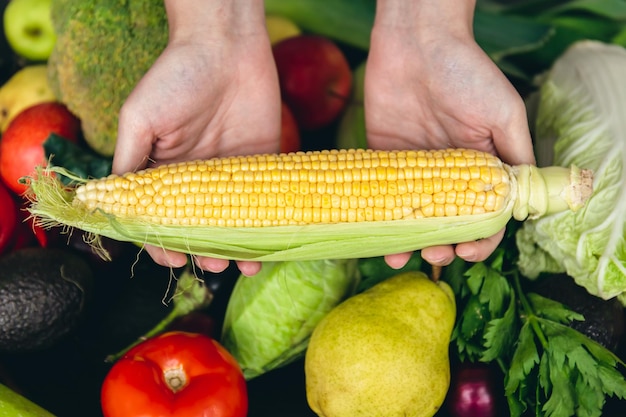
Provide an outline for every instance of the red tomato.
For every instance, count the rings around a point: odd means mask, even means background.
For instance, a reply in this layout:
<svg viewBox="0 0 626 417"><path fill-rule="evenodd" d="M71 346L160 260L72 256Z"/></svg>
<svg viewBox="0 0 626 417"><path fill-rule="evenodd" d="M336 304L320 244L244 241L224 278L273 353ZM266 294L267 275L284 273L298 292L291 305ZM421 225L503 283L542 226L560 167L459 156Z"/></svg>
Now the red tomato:
<svg viewBox="0 0 626 417"><path fill-rule="evenodd" d="M17 206L13 196L7 188L0 182L0 254L1 254L9 250L13 242L18 223L18 217Z"/></svg>
<svg viewBox="0 0 626 417"><path fill-rule="evenodd" d="M37 166L46 164L45 153L43 144L50 134L54 133L77 144L81 131L80 120L69 111L63 104L56 102L45 102L28 107L21 112L10 122L2 136L0 143L0 176L6 185L17 194L26 192L27 186L19 182L21 177L31 175Z"/></svg>
<svg viewBox="0 0 626 417"><path fill-rule="evenodd" d="M101 392L101 405L105 417L164 417L168 416L187 417L246 417L248 408L247 387L242 373L236 361L225 348L212 338L203 335L183 332L169 332L147 340L132 349L115 363L105 378Z"/></svg>

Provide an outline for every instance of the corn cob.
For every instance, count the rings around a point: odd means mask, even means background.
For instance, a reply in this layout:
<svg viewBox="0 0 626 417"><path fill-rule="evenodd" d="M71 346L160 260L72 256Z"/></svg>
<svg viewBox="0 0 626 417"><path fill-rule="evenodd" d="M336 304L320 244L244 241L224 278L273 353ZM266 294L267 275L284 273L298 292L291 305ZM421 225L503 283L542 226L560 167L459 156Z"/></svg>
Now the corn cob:
<svg viewBox="0 0 626 417"><path fill-rule="evenodd" d="M43 185L48 175L30 181L34 197L31 211L45 225L59 223L116 239L147 243L198 255L237 259L292 260L366 257L418 249L428 246L474 240L495 234L513 217L518 220L581 207L590 193L590 172L576 168L519 166L511 167L488 153L465 149L425 151L379 151L358 149L221 158L172 164L126 174L85 181L73 189L50 194ZM57 194L57 201L48 197Z"/></svg>

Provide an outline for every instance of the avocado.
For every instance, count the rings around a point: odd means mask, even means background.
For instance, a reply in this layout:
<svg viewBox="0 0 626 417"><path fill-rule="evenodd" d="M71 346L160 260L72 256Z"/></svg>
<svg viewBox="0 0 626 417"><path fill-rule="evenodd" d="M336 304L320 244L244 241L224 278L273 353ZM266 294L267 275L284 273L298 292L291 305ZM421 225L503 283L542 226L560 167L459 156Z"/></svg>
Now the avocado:
<svg viewBox="0 0 626 417"><path fill-rule="evenodd" d="M77 255L64 248L49 248L33 247L18 250L0 257L0 335L0 352L15 353L39 350L52 346L73 330L79 322L91 292L93 281L93 272L87 262Z"/></svg>

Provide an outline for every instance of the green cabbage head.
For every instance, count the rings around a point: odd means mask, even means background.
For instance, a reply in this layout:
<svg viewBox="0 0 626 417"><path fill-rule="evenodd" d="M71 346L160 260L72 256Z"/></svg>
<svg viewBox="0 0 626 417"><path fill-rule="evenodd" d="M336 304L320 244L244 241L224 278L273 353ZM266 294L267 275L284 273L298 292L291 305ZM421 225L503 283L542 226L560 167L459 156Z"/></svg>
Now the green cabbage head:
<svg viewBox="0 0 626 417"><path fill-rule="evenodd" d="M607 299L617 296L626 301L626 55L624 47L592 41L581 41L571 46L554 64L541 85L535 125L535 134L537 161L560 166L576 165L581 168L588 168L594 171L593 193L585 207L575 212L564 212L533 220L527 220L515 237L520 252L519 269L525 275L533 279L543 272L565 272L592 294Z"/></svg>
<svg viewBox="0 0 626 417"><path fill-rule="evenodd" d="M221 342L238 361L247 379L251 379L273 369L283 366L301 357L306 349L311 333L319 321L332 309L355 291L359 278L356 259L345 259L341 260L327 260L280 262L264 262L261 271L253 277L240 276L236 283L227 307L223 326Z"/></svg>

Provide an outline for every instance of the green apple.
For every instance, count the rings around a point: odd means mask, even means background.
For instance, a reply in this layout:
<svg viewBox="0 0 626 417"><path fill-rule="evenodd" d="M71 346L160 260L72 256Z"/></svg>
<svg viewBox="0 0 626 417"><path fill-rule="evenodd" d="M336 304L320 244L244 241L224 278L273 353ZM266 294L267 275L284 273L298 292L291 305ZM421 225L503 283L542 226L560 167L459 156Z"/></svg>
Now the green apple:
<svg viewBox="0 0 626 417"><path fill-rule="evenodd" d="M31 61L44 61L48 59L56 42L56 35L54 31L50 14L52 0L11 0L6 7L3 16L3 20L5 36L10 47L19 55Z"/></svg>

